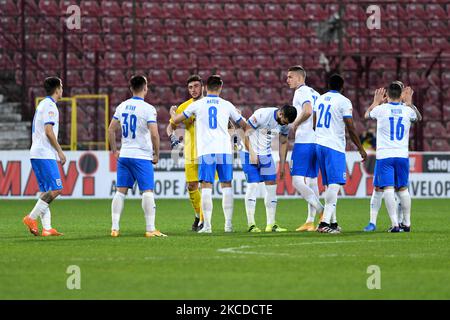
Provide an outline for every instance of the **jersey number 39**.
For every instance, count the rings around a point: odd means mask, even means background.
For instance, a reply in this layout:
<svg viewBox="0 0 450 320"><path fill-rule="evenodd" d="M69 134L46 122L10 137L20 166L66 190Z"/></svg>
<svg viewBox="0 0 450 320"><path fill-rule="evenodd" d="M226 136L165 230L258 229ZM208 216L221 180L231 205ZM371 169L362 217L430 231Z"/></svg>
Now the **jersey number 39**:
<svg viewBox="0 0 450 320"><path fill-rule="evenodd" d="M136 135L137 119L136 115L132 114L131 113L130 117L128 113L123 113L122 115L123 119L122 132L124 138L128 138L129 132L130 130L132 134L131 138L135 140Z"/></svg>

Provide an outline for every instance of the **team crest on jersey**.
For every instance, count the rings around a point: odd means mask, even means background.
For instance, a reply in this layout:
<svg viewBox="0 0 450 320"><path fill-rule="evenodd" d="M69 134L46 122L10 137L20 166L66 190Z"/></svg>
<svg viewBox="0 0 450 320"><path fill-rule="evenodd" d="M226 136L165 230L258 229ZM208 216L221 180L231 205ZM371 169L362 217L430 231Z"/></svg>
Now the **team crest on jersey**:
<svg viewBox="0 0 450 320"><path fill-rule="evenodd" d="M346 172L344 172L343 175L343 179L346 179Z"/></svg>
<svg viewBox="0 0 450 320"><path fill-rule="evenodd" d="M56 184L58 187L61 186L61 179L56 179Z"/></svg>
<svg viewBox="0 0 450 320"><path fill-rule="evenodd" d="M53 111L49 111L48 114L49 117L55 117L55 113Z"/></svg>

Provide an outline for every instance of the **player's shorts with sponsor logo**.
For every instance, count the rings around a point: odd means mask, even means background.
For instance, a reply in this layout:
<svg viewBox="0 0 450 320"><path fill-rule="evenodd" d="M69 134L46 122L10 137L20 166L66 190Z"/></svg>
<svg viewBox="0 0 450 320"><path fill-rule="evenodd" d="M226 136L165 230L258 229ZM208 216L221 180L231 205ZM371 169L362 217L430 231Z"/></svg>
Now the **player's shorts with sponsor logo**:
<svg viewBox="0 0 450 320"><path fill-rule="evenodd" d="M124 187L128 188L132 188L135 182L137 181L140 191L150 190L154 190L154 173L153 164L151 160L131 158L119 157L117 164L117 187L120 188Z"/></svg>
<svg viewBox="0 0 450 320"><path fill-rule="evenodd" d="M61 190L63 187L61 180L60 173L58 168L57 161L53 159L31 159L31 165L37 179L40 191L43 192Z"/></svg>
<svg viewBox="0 0 450 320"><path fill-rule="evenodd" d="M374 178L373 182L374 186L382 188L387 187L392 187L399 188L408 186L409 178L409 158L386 158L384 159L377 159L376 162L374 172Z"/></svg>
<svg viewBox="0 0 450 320"><path fill-rule="evenodd" d="M240 154L243 170L245 174L248 183L256 183L268 181L276 181L276 166L274 161L272 155L258 155L258 164L250 164L250 154L247 152L241 151Z"/></svg>
<svg viewBox="0 0 450 320"><path fill-rule="evenodd" d="M293 149L291 157L291 176L303 176L312 178L316 178L318 175L318 168L316 152L316 143L295 143Z"/></svg>
<svg viewBox="0 0 450 320"><path fill-rule="evenodd" d="M317 159L319 167L322 177L322 181L323 185L337 184L344 185L346 182L346 160L345 153L337 151L333 149L320 145L316 145Z"/></svg>
<svg viewBox="0 0 450 320"><path fill-rule="evenodd" d="M233 177L232 154L209 154L198 157L199 166L198 171L198 180L202 182L214 183L216 174L216 171L220 182L231 182Z"/></svg>

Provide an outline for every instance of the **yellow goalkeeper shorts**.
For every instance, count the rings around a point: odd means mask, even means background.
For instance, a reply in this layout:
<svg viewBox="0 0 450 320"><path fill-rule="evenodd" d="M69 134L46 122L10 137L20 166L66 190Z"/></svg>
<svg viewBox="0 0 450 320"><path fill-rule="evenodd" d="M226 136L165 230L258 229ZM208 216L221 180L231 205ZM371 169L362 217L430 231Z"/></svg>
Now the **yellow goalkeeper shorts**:
<svg viewBox="0 0 450 320"><path fill-rule="evenodd" d="M185 170L186 182L193 182L198 181L198 164L194 163L186 163L185 166Z"/></svg>

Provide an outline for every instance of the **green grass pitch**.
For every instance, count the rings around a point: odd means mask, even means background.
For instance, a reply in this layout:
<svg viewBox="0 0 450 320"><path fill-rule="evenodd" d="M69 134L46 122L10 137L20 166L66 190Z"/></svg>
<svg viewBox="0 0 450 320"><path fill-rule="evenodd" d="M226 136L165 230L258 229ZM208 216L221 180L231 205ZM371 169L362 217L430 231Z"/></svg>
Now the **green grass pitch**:
<svg viewBox="0 0 450 320"><path fill-rule="evenodd" d="M413 233L387 234L388 220L384 204L379 216L379 232L368 234L361 231L368 221L369 199L342 199L338 201L338 220L343 229L342 235L294 232L295 228L305 220L307 207L303 200L279 200L277 219L280 225L293 231L276 234L246 234L246 220L243 200L235 200L234 221L235 232L231 235L223 232L223 216L220 200L214 202L213 235L194 234L190 229L193 215L188 200L157 200L157 228L168 234L168 238L144 238L144 221L140 200L126 200L121 223L121 238L110 238L110 200L56 200L52 205L53 226L66 234L59 238L43 238L31 236L20 219L34 206L34 201L1 200L0 247L0 299L450 299L450 226L448 216L448 200L413 200ZM65 283L70 275L65 272L70 265L78 265L81 271L81 290L68 290ZM368 290L369 265L378 265L381 272L381 289ZM258 200L256 218L259 228L265 227L265 214L262 200Z"/></svg>

